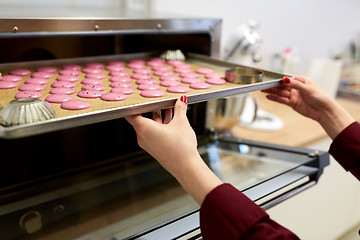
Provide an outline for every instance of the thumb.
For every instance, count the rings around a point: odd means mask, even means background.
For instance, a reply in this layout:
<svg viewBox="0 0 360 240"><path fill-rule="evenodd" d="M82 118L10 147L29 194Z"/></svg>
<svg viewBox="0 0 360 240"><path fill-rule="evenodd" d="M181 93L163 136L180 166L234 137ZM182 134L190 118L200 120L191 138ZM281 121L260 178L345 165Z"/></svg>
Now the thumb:
<svg viewBox="0 0 360 240"><path fill-rule="evenodd" d="M179 118L186 117L187 107L188 100L186 96L181 96L176 102L174 108L174 119Z"/></svg>

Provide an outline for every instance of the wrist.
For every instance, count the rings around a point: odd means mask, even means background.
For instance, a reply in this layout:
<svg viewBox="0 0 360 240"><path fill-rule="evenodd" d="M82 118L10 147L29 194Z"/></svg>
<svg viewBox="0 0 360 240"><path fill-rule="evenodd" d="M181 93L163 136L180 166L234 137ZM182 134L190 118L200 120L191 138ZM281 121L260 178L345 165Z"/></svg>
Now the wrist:
<svg viewBox="0 0 360 240"><path fill-rule="evenodd" d="M353 117L341 106L334 102L331 107L327 110L325 110L320 120L319 121L320 124L324 129L327 133L331 139L335 139L338 134L342 132L345 128L355 121Z"/></svg>
<svg viewBox="0 0 360 240"><path fill-rule="evenodd" d="M193 156L186 166L180 167L180 171L173 175L177 180L183 187L196 201L200 205L201 205L207 194L216 187L223 183L211 170L202 159L199 154Z"/></svg>

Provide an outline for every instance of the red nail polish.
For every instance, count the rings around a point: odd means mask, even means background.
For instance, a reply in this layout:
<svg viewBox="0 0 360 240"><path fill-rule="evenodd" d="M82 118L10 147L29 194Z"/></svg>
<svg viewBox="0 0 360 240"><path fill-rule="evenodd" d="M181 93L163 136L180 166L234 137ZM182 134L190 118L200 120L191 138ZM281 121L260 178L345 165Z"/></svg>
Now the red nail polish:
<svg viewBox="0 0 360 240"><path fill-rule="evenodd" d="M285 76L284 78L283 76L283 81L288 84L289 84L291 80L290 79L289 77Z"/></svg>
<svg viewBox="0 0 360 240"><path fill-rule="evenodd" d="M186 104L188 103L188 98L185 96L181 96L180 98L180 102L181 101Z"/></svg>

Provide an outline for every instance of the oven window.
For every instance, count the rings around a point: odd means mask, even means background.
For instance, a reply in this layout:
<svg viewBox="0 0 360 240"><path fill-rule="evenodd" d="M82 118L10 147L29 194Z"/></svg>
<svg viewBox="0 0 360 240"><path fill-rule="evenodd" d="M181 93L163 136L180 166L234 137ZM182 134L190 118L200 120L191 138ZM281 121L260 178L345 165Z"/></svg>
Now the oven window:
<svg viewBox="0 0 360 240"><path fill-rule="evenodd" d="M298 167L308 162L310 159L302 154L292 152L280 151L269 148L268 149L243 143L235 143L217 141L217 142L206 144L208 145L199 148L202 157L217 176L225 182L229 182L239 189L243 190Z"/></svg>

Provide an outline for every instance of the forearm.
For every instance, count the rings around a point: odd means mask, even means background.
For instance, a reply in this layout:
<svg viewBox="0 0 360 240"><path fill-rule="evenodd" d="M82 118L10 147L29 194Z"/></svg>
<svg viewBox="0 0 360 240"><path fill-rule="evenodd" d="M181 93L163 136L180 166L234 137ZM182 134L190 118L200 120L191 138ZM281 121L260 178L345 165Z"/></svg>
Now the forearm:
<svg viewBox="0 0 360 240"><path fill-rule="evenodd" d="M335 139L336 136L344 129L356 120L341 106L334 101L332 103L331 101L331 106L329 110L325 110L323 115L319 121L320 124L324 129L327 133L331 139Z"/></svg>
<svg viewBox="0 0 360 240"><path fill-rule="evenodd" d="M195 200L200 206L204 200L207 194L216 187L223 183L209 168L201 158L198 154L192 158L187 166L179 167L177 173L172 173L174 176L183 187Z"/></svg>

